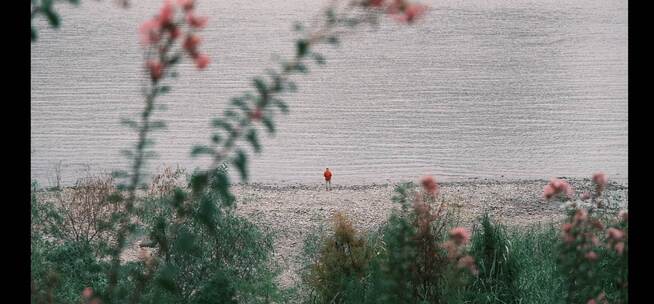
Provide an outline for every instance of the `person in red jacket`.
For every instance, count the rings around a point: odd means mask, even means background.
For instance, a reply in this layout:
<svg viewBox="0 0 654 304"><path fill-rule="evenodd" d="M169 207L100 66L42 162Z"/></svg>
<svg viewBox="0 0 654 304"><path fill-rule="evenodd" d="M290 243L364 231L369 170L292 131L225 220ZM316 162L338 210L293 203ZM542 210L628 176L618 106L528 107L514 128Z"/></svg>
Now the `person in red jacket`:
<svg viewBox="0 0 654 304"><path fill-rule="evenodd" d="M332 172L328 169L330 168L326 168L325 173L324 171L324 176L326 183L326 189L327 191L331 190L331 182Z"/></svg>

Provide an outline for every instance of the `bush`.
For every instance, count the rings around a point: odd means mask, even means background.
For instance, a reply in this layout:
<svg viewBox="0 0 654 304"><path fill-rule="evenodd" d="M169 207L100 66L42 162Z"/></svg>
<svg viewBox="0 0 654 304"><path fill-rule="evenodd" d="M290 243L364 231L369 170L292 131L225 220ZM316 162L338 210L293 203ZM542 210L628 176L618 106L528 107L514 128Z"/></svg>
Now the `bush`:
<svg viewBox="0 0 654 304"><path fill-rule="evenodd" d="M341 213L336 213L333 219L334 223L334 230L333 235L328 237L324 240L320 249L318 259L312 264L309 272L304 278L305 282L317 293L317 303L342 303L346 299L361 292L366 273L372 254L364 237L358 234L346 216Z"/></svg>
<svg viewBox="0 0 654 304"><path fill-rule="evenodd" d="M74 303L79 302L82 291L87 287L103 288L106 284L106 277L107 263L97 260L88 244L77 242L68 242L61 244L56 244L39 239L33 239L31 246L32 303Z"/></svg>
<svg viewBox="0 0 654 304"><path fill-rule="evenodd" d="M210 190L189 193L177 187L171 194L162 198L149 198L141 211L141 218L149 233L151 244L154 248L152 256L146 255L141 263L145 266L151 263L153 271L149 274L145 271L148 283L144 283L141 303L206 303L210 300L214 303L266 303L279 298L279 293L274 281L276 272L272 270L270 258L273 247L272 237L245 219L236 215L231 204L224 204L219 195ZM131 275L134 280L141 274Z"/></svg>
<svg viewBox="0 0 654 304"><path fill-rule="evenodd" d="M32 194L32 231L44 236L52 238L60 242L71 243L78 243L82 246L90 246L98 257L103 256L109 243L112 239L113 215L118 212L119 206L112 196L115 191L112 178L103 176L90 176L77 181L74 187L59 191L49 192L44 195L53 195L54 201L37 200L34 190Z"/></svg>

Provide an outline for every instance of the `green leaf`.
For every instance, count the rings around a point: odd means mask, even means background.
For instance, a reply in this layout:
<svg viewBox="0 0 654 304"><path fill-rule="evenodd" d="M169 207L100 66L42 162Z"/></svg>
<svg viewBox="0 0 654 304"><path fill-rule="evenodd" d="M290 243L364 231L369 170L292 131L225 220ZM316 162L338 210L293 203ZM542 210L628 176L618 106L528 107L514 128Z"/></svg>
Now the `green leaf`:
<svg viewBox="0 0 654 304"><path fill-rule="evenodd" d="M265 83L262 79L257 77L257 78L254 79L255 86L261 97L265 104L268 98L268 89Z"/></svg>
<svg viewBox="0 0 654 304"><path fill-rule="evenodd" d="M129 173L127 171L123 170L113 170L111 174L113 178L125 178L129 176Z"/></svg>
<svg viewBox="0 0 654 304"><path fill-rule="evenodd" d="M275 132L275 127L273 121L267 116L263 116L262 118L262 122L270 134L274 134Z"/></svg>
<svg viewBox="0 0 654 304"><path fill-rule="evenodd" d="M134 152L132 150L122 149L124 150L120 150L120 154L128 158L133 158L134 156Z"/></svg>
<svg viewBox="0 0 654 304"><path fill-rule="evenodd" d="M251 144L255 152L255 153L259 153L261 150L261 146L258 139L257 132L255 129L250 129L247 134L246 136L246 140Z"/></svg>
<svg viewBox="0 0 654 304"><path fill-rule="evenodd" d="M208 179L208 175L205 173L200 172L202 173L197 173L192 175L191 178L191 187L193 192L195 193L199 193L205 188L209 181Z"/></svg>
<svg viewBox="0 0 654 304"><path fill-rule="evenodd" d="M211 138L212 142L216 144L220 143L221 139L222 139L220 135L218 134L213 134Z"/></svg>
<svg viewBox="0 0 654 304"><path fill-rule="evenodd" d="M232 110L228 110L230 109L224 111L224 115L228 118L235 119L233 120L238 120L240 117L238 113Z"/></svg>
<svg viewBox="0 0 654 304"><path fill-rule="evenodd" d="M234 165L238 170L241 176L241 180L245 182L246 182L248 177L247 166L247 157L245 153L241 150L236 151L236 155L232 161Z"/></svg>
<svg viewBox="0 0 654 304"><path fill-rule="evenodd" d="M231 133L235 132L233 127L230 123L223 121L219 119L214 119L212 123L215 128L223 128L227 131Z"/></svg>
<svg viewBox="0 0 654 304"><path fill-rule="evenodd" d="M191 155L192 157L196 157L203 154L210 155L212 155L216 153L215 149L212 148L205 145L196 145L192 147Z"/></svg>
<svg viewBox="0 0 654 304"><path fill-rule="evenodd" d="M312 53L312 55L314 59L318 65L324 65L325 63L325 59L321 54L317 53Z"/></svg>
<svg viewBox="0 0 654 304"><path fill-rule="evenodd" d="M235 106L240 108L242 111L247 113L250 112L250 109L246 102L245 102L243 98L240 98L236 97L231 99L231 104Z"/></svg>
<svg viewBox="0 0 654 304"><path fill-rule="evenodd" d="M139 127L138 123L134 120L132 119L122 118L121 120L121 124L125 125L135 130L137 130Z"/></svg>
<svg viewBox="0 0 654 304"><path fill-rule="evenodd" d="M183 207L183 204L187 197L187 193L182 189L178 187L176 187L173 191L172 204L178 211L179 213L179 208Z"/></svg>
<svg viewBox="0 0 654 304"><path fill-rule="evenodd" d="M276 71L268 69L267 72L269 74L272 79L273 83L272 87L270 89L274 92L279 92L283 89L282 82L283 81L281 77Z"/></svg>
<svg viewBox="0 0 654 304"><path fill-rule="evenodd" d="M281 99L275 98L274 97L273 102L278 108L279 108L282 113L287 114L288 114L288 107L285 102L284 103Z"/></svg>
<svg viewBox="0 0 654 304"><path fill-rule="evenodd" d="M295 83L296 82L291 81L287 81L287 87L290 92L295 92L297 91L297 87Z"/></svg>
<svg viewBox="0 0 654 304"><path fill-rule="evenodd" d="M52 6L53 2L53 0L42 0L41 2L41 6L42 10L50 10Z"/></svg>
<svg viewBox="0 0 654 304"><path fill-rule="evenodd" d="M306 73L308 72L308 68L302 63L297 63L295 66L295 70L296 70L302 73Z"/></svg>
<svg viewBox="0 0 654 304"><path fill-rule="evenodd" d="M198 211L198 218L201 223L211 230L214 230L216 227L216 222L215 217L218 212L216 205L210 196L203 196L200 202L200 205Z"/></svg>
<svg viewBox="0 0 654 304"><path fill-rule="evenodd" d="M78 0L68 0L71 4L75 5L79 5L80 1Z"/></svg>
<svg viewBox="0 0 654 304"><path fill-rule="evenodd" d="M166 124L165 121L153 121L152 123L151 121L150 128L153 130L164 129L166 128Z"/></svg>
<svg viewBox="0 0 654 304"><path fill-rule="evenodd" d="M303 39L301 39L297 41L296 46L296 55L299 59L300 58L304 57L307 53L309 48L309 44L307 40Z"/></svg>
<svg viewBox="0 0 654 304"><path fill-rule="evenodd" d="M326 11L327 19L328 23L330 24L334 24L336 21L336 16L335 12L333 8L331 8Z"/></svg>
<svg viewBox="0 0 654 304"><path fill-rule="evenodd" d="M37 40L38 36L36 29L33 27L31 27L31 41L33 42Z"/></svg>
<svg viewBox="0 0 654 304"><path fill-rule="evenodd" d="M167 93L170 92L171 88L170 86L162 86L157 89L157 94L162 95Z"/></svg>
<svg viewBox="0 0 654 304"><path fill-rule="evenodd" d="M50 9L46 10L44 10L44 12L51 26L55 28L59 28L60 24L60 18L58 14Z"/></svg>
<svg viewBox="0 0 654 304"><path fill-rule="evenodd" d="M338 46L340 43L339 39L335 36L331 36L327 38L328 43L329 43L335 46Z"/></svg>
<svg viewBox="0 0 654 304"><path fill-rule="evenodd" d="M226 172L222 170L218 170L218 168L215 168L213 177L211 185L212 189L218 193L221 199L221 202L227 206L231 206L234 202L235 198L229 190L230 183L229 182L229 178Z"/></svg>
<svg viewBox="0 0 654 304"><path fill-rule="evenodd" d="M181 57L178 53L177 55L176 55L172 57L168 60L168 65L172 65L176 64L180 61Z"/></svg>
<svg viewBox="0 0 654 304"><path fill-rule="evenodd" d="M303 30L304 28L303 24L300 22L295 22L293 27L294 31L298 31L298 32Z"/></svg>

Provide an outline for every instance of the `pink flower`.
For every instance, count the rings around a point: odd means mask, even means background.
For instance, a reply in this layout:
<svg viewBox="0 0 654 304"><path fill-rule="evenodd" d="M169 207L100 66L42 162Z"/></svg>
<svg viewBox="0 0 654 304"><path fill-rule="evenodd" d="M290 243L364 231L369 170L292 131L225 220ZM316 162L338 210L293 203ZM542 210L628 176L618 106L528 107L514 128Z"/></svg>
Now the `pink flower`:
<svg viewBox="0 0 654 304"><path fill-rule="evenodd" d="M543 197L548 200L552 198L556 193L556 190L549 184L545 186L543 190Z"/></svg>
<svg viewBox="0 0 654 304"><path fill-rule="evenodd" d="M447 251L448 257L450 259L454 259L458 254L459 247L453 242L451 241L446 241L440 245L440 247Z"/></svg>
<svg viewBox="0 0 654 304"><path fill-rule="evenodd" d="M585 304L596 304L598 303L594 300L596 299L591 299Z"/></svg>
<svg viewBox="0 0 654 304"><path fill-rule="evenodd" d="M609 238L616 241L620 241L622 240L624 236L624 232L621 230L616 228L610 227L612 228L607 229L607 234Z"/></svg>
<svg viewBox="0 0 654 304"><path fill-rule="evenodd" d="M93 289L91 287L87 287L83 290L82 295L85 299L90 299L93 295Z"/></svg>
<svg viewBox="0 0 654 304"><path fill-rule="evenodd" d="M568 234L564 234L563 239L563 240L566 244L570 244L574 242L575 240L575 239L572 235Z"/></svg>
<svg viewBox="0 0 654 304"><path fill-rule="evenodd" d="M181 34L181 30L176 26L175 26L170 29L170 34L172 39L177 39Z"/></svg>
<svg viewBox="0 0 654 304"><path fill-rule="evenodd" d="M569 233L571 230L573 226L569 223L566 223L562 225L562 231L565 233Z"/></svg>
<svg viewBox="0 0 654 304"><path fill-rule="evenodd" d="M578 223L578 222L582 222L586 220L588 216L588 213L586 209L580 209L576 211L574 217L574 221Z"/></svg>
<svg viewBox="0 0 654 304"><path fill-rule="evenodd" d="M582 200L588 200L591 196L589 192L584 192L581 197Z"/></svg>
<svg viewBox="0 0 654 304"><path fill-rule="evenodd" d="M164 27L165 26L169 24L172 23L172 20L174 12L174 7L171 1L169 0L164 3L164 4L160 10L158 17L158 19Z"/></svg>
<svg viewBox="0 0 654 304"><path fill-rule="evenodd" d="M250 114L250 119L254 121L257 121L261 119L263 115L260 107L257 107L255 111L251 113Z"/></svg>
<svg viewBox="0 0 654 304"><path fill-rule="evenodd" d="M154 81L159 80L163 74L163 68L164 68L163 64L158 61L153 60L149 60L146 65L149 70L151 78Z"/></svg>
<svg viewBox="0 0 654 304"><path fill-rule="evenodd" d="M593 251L589 251L589 252L585 254L585 258L589 260L590 261L596 261L598 259L598 255Z"/></svg>
<svg viewBox="0 0 654 304"><path fill-rule="evenodd" d="M422 184L425 190L433 196L437 195L438 190L438 186L434 178L430 176L426 176L422 178Z"/></svg>
<svg viewBox="0 0 654 304"><path fill-rule="evenodd" d="M465 244L469 241L470 237L470 234L466 228L462 227L455 227L449 232L450 236L458 246L459 245Z"/></svg>
<svg viewBox="0 0 654 304"><path fill-rule="evenodd" d="M201 70L206 68L207 66L210 62L210 58L205 54L199 54L195 59L196 67Z"/></svg>
<svg viewBox="0 0 654 304"><path fill-rule="evenodd" d="M209 18L205 16L201 17L200 16L196 16L191 12L189 12L186 17L189 25L194 28L202 28L206 26L208 19Z"/></svg>
<svg viewBox="0 0 654 304"><path fill-rule="evenodd" d="M384 2L384 0L370 0L366 3L368 7L369 6L376 7L381 7Z"/></svg>
<svg viewBox="0 0 654 304"><path fill-rule="evenodd" d="M424 14L427 9L427 6L419 4L411 4L407 5L400 1L396 1L391 7L389 11L393 16L394 19L401 22L411 23Z"/></svg>
<svg viewBox="0 0 654 304"><path fill-rule="evenodd" d="M549 183L544 189L543 196L547 199L551 198L557 194L561 193L565 194L569 199L573 194L573 190L569 183L563 180L559 179L552 178Z"/></svg>
<svg viewBox="0 0 654 304"><path fill-rule="evenodd" d="M195 51L196 47L200 44L201 40L198 36L194 34L189 34L186 38L183 44L184 49L185 49L193 54Z"/></svg>
<svg viewBox="0 0 654 304"><path fill-rule="evenodd" d="M177 4L182 7L186 11L192 10L194 6L194 0L177 0Z"/></svg>
<svg viewBox="0 0 654 304"><path fill-rule="evenodd" d="M600 220L594 220L592 223L593 227L599 230L600 230L604 229L604 225L602 224Z"/></svg>
<svg viewBox="0 0 654 304"><path fill-rule="evenodd" d="M594 176L592 177L593 181L597 186L597 190L598 192L602 192L606 186L608 182L608 178L606 174L602 172L598 172L592 175Z"/></svg>
<svg viewBox="0 0 654 304"><path fill-rule="evenodd" d="M477 275L478 271L473 257L469 255L467 255L460 258L457 264L458 268L467 268L472 274Z"/></svg>
<svg viewBox="0 0 654 304"><path fill-rule="evenodd" d="M624 242L618 242L615 246L614 248L618 254L618 255L622 255L622 254L624 250Z"/></svg>
<svg viewBox="0 0 654 304"><path fill-rule="evenodd" d="M153 19L146 21L140 26L139 31L141 35L141 42L146 45L155 44L160 40L161 36L160 31L161 27L161 23L156 19Z"/></svg>

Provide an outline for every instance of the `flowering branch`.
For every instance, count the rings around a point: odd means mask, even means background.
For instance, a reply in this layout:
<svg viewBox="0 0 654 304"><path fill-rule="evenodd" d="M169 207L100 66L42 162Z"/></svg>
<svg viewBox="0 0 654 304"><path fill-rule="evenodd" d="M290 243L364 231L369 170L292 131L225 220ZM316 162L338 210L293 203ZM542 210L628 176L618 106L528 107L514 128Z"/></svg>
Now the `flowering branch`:
<svg viewBox="0 0 654 304"><path fill-rule="evenodd" d="M151 144L147 136L153 129L166 127L162 122L152 122L151 117L157 97L168 92L171 88L161 84L167 76L175 76L173 68L182 58L182 53L171 54L172 47L181 40L182 32L185 31L183 47L191 58L195 61L198 69L205 69L210 61L208 57L198 51L199 39L195 32L206 25L207 18L195 15L194 8L194 1L177 0L177 6L170 1L166 1L160 10L158 15L142 24L140 28L141 40L145 48L145 71L150 81L144 89L144 96L145 104L138 123L132 120L124 120L125 123L138 131L138 140L134 152L126 151L126 155L133 156L133 162L130 175L125 172L117 172L113 175L129 177L129 184L123 186L128 192L127 198L124 202L124 212L121 216L115 246L112 252L111 269L109 273L109 282L107 296L111 299L115 287L118 281L118 271L120 264L120 255L125 245L127 236L133 229L129 218L133 215L137 189L141 183L142 169L148 154L147 147ZM133 297L134 301L138 301L138 297ZM181 10L181 14L176 13Z"/></svg>

